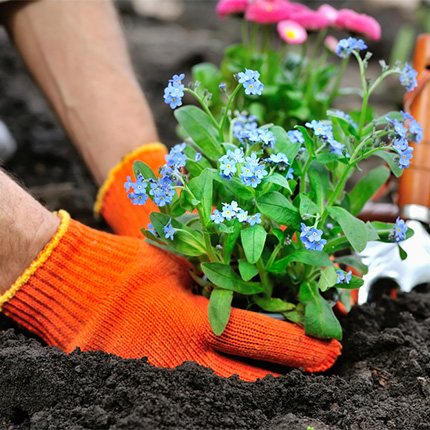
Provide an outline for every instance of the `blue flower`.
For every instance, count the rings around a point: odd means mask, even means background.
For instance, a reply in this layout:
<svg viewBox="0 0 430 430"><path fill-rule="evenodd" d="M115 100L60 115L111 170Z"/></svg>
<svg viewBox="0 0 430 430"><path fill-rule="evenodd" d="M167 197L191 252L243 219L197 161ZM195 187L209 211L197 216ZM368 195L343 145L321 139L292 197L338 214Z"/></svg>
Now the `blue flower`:
<svg viewBox="0 0 430 430"><path fill-rule="evenodd" d="M321 251L327 242L326 240L321 238L323 233L324 232L313 227L312 228L307 226L303 223L301 223L301 230L300 237L306 249L309 249Z"/></svg>
<svg viewBox="0 0 430 430"><path fill-rule="evenodd" d="M409 167L410 163L410 161L413 157L413 156L412 152L414 148L412 147L408 147L406 150L400 153L399 163L399 167L402 168Z"/></svg>
<svg viewBox="0 0 430 430"><path fill-rule="evenodd" d="M202 156L202 154L200 153L196 153L194 161L197 162L201 160Z"/></svg>
<svg viewBox="0 0 430 430"><path fill-rule="evenodd" d="M400 110L400 112L404 118L408 120L412 120L414 119L412 115L407 112L405 112L402 110Z"/></svg>
<svg viewBox="0 0 430 430"><path fill-rule="evenodd" d="M402 70L400 75L399 80L402 86L409 92L413 90L418 84L416 79L417 75L417 71L414 69L406 62L404 67Z"/></svg>
<svg viewBox="0 0 430 430"><path fill-rule="evenodd" d="M242 223L248 221L248 211L243 211L245 210L241 209L237 212L237 217L238 221Z"/></svg>
<svg viewBox="0 0 430 430"><path fill-rule="evenodd" d="M224 220L224 218L219 210L215 209L212 215L210 215L210 219L214 221L215 224L219 224L223 222Z"/></svg>
<svg viewBox="0 0 430 430"><path fill-rule="evenodd" d="M230 220L235 217L236 213L228 204L224 204L222 212L222 215L226 220Z"/></svg>
<svg viewBox="0 0 430 430"><path fill-rule="evenodd" d="M129 192L130 187L132 187L133 183L130 176L127 176L127 180L124 184L124 188L125 187L127 192Z"/></svg>
<svg viewBox="0 0 430 430"><path fill-rule="evenodd" d="M147 183L145 182L140 178L139 177L136 181L136 183L131 183L131 187L133 188L133 192L136 194L146 194L146 191Z"/></svg>
<svg viewBox="0 0 430 430"><path fill-rule="evenodd" d="M358 53L361 50L367 49L367 45L365 44L363 40L350 37L347 39L343 39L339 41L337 46L335 50L336 55L342 58L347 58L354 51Z"/></svg>
<svg viewBox="0 0 430 430"><path fill-rule="evenodd" d="M252 226L254 226L256 224L260 224L261 222L261 215L260 213L256 213L256 214L250 217L249 216L248 223Z"/></svg>
<svg viewBox="0 0 430 430"><path fill-rule="evenodd" d="M131 199L132 204L137 205L145 205L145 204L148 199L148 195L146 194L141 194L131 193L127 196Z"/></svg>
<svg viewBox="0 0 430 430"><path fill-rule="evenodd" d="M258 179L262 179L269 174L268 173L264 168L264 165L258 165L254 167L254 174Z"/></svg>
<svg viewBox="0 0 430 430"><path fill-rule="evenodd" d="M408 148L408 141L404 138L399 138L394 140L392 146L396 151L400 153L404 151Z"/></svg>
<svg viewBox="0 0 430 430"><path fill-rule="evenodd" d="M237 77L239 83L243 84L245 90L245 94L250 95L261 95L263 90L263 84L259 80L260 75L258 71L254 71L249 69L245 69L245 72L238 72Z"/></svg>
<svg viewBox="0 0 430 430"><path fill-rule="evenodd" d="M337 280L336 279L336 284L345 284L343 283L349 284L351 279L352 274L352 270L347 273L341 270L336 270Z"/></svg>
<svg viewBox="0 0 430 430"><path fill-rule="evenodd" d="M222 89L224 89L226 87L226 83L223 82L219 84L219 88Z"/></svg>
<svg viewBox="0 0 430 430"><path fill-rule="evenodd" d="M395 242L399 242L406 239L406 235L408 228L404 220L403 220L398 217L395 224L394 231L394 238Z"/></svg>
<svg viewBox="0 0 430 430"><path fill-rule="evenodd" d="M286 132L288 133L287 134L292 143L298 143L303 144L305 141L302 132L299 130L290 130Z"/></svg>
<svg viewBox="0 0 430 430"><path fill-rule="evenodd" d="M157 236L157 232L156 232L155 228L154 228L152 223L148 223L147 228L147 230L153 234L155 236Z"/></svg>
<svg viewBox="0 0 430 430"><path fill-rule="evenodd" d="M259 159L256 152L252 152L250 156L248 156L245 158L246 162L253 166L258 165L260 160Z"/></svg>
<svg viewBox="0 0 430 430"><path fill-rule="evenodd" d="M231 159L235 161L233 162L239 163L243 163L244 161L244 153L242 148L238 148L233 151L229 150L227 152L227 156Z"/></svg>
<svg viewBox="0 0 430 430"><path fill-rule="evenodd" d="M171 218L168 223L163 227L163 232L165 233L165 237L166 239L171 238L169 239L173 240L175 232L175 231L171 224Z"/></svg>
<svg viewBox="0 0 430 430"><path fill-rule="evenodd" d="M272 153L269 158L265 159L265 161L270 162L277 164L280 163L289 164L287 156L284 153L280 152L276 154L274 154Z"/></svg>
<svg viewBox="0 0 430 430"><path fill-rule="evenodd" d="M418 143L422 140L423 136L423 130L420 123L419 123L414 119L412 119L409 124L409 131L411 140L417 143Z"/></svg>
<svg viewBox="0 0 430 430"><path fill-rule="evenodd" d="M311 128L316 136L320 136L323 138L327 139L332 137L332 128L330 125L326 124L321 121L312 120L310 123L308 122L304 125L308 128Z"/></svg>
<svg viewBox="0 0 430 430"><path fill-rule="evenodd" d="M340 155L342 155L342 148L344 148L346 146L337 141L333 138L329 138L328 140L329 148L330 146L330 151L328 152Z"/></svg>
<svg viewBox="0 0 430 430"><path fill-rule="evenodd" d="M263 146L263 147L267 148L268 147L273 148L275 144L276 140L276 138L271 131L270 131L266 129L259 131L259 137L262 142Z"/></svg>
<svg viewBox="0 0 430 430"><path fill-rule="evenodd" d="M233 176L236 171L237 171L236 164L234 161L227 157L226 157L222 162L220 158L220 170L223 175L228 176Z"/></svg>
<svg viewBox="0 0 430 430"><path fill-rule="evenodd" d="M294 174L294 169L291 167L290 167L287 173L286 178L288 180L292 180L294 179L293 172Z"/></svg>
<svg viewBox="0 0 430 430"><path fill-rule="evenodd" d="M182 74L180 75L175 75L169 80L169 84L164 90L164 100L166 104L169 104L172 109L182 105L182 98L184 95L184 86L181 82L186 75Z"/></svg>

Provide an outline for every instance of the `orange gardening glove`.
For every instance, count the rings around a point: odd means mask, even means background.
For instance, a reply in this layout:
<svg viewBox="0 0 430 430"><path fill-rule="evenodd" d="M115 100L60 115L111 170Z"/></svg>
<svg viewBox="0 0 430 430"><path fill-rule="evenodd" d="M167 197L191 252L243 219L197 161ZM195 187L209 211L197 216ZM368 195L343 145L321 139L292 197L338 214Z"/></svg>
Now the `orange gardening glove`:
<svg viewBox="0 0 430 430"><path fill-rule="evenodd" d="M133 205L127 196L127 194L124 184L129 176L134 180L133 167L133 161L141 161L147 164L157 174L158 168L166 163L165 156L167 153L166 147L160 143L151 143L143 145L127 155L117 166L112 169L103 185L99 191L94 209L97 214L102 215L112 228L115 233L122 235L136 237L143 237L140 231L141 227L146 227L150 221L149 214L155 211L159 211L158 207L149 199L144 206Z"/></svg>
<svg viewBox="0 0 430 430"><path fill-rule="evenodd" d="M264 376L270 372L241 361L240 356L303 369L310 372L327 370L334 363L341 350L341 344L335 340L320 341L306 336L301 328L296 325L234 308L230 320L223 334L219 336L214 335L209 325L207 314L208 300L191 292L193 282L189 274L189 264L184 260L150 245L141 239L118 236L94 230L70 219L67 213L60 211L61 223L57 233L28 269L0 299L3 312L23 326L38 335L50 345L55 345L69 353L79 346L83 350L101 350L127 358L147 357L150 363L157 366L173 368L186 361L193 361L213 369L218 375L226 377L237 373L242 379L251 381Z"/></svg>

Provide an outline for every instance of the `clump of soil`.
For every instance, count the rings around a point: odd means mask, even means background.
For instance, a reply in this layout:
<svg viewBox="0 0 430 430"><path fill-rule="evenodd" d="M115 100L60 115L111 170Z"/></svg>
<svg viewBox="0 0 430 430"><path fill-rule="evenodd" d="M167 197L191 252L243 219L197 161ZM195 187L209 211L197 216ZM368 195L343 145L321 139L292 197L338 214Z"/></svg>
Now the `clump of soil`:
<svg viewBox="0 0 430 430"><path fill-rule="evenodd" d="M127 360L101 352L82 352L78 349L68 356L57 348L45 346L13 328L0 332L0 426L9 429L208 429L266 429L305 430L308 426L319 430L332 429L430 429L430 292L401 294L396 301L384 296L378 305L355 307L343 322L344 333L343 354L331 370L323 374L308 374L292 368L283 376L276 378L270 376L254 383L244 382L235 377L226 379L218 377L211 370L189 362L174 369L153 368L146 360Z"/></svg>

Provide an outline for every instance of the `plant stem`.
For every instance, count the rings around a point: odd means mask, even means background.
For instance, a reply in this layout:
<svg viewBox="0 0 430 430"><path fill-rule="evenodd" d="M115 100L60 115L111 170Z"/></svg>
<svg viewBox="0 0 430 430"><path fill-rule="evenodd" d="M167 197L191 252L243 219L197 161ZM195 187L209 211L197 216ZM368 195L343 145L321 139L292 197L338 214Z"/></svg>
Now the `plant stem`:
<svg viewBox="0 0 430 430"><path fill-rule="evenodd" d="M218 131L220 128L220 127L218 123L204 101L198 94L197 92L188 88L186 88L185 87L184 92L188 92L194 95L194 96L199 102L203 108L210 118L213 124L216 128Z"/></svg>
<svg viewBox="0 0 430 430"><path fill-rule="evenodd" d="M221 124L218 127L219 132L220 142L224 142L224 136L223 131L225 124L226 119L228 115L230 108L231 105L235 97L239 90L242 86L242 84L238 84L237 86L229 98L228 102L226 106L224 114L221 120Z"/></svg>
<svg viewBox="0 0 430 430"><path fill-rule="evenodd" d="M261 258L257 261L256 265L260 278L263 289L264 287L264 292L262 293L266 296L264 297L270 298L272 294L273 287L270 281L268 273L266 270Z"/></svg>

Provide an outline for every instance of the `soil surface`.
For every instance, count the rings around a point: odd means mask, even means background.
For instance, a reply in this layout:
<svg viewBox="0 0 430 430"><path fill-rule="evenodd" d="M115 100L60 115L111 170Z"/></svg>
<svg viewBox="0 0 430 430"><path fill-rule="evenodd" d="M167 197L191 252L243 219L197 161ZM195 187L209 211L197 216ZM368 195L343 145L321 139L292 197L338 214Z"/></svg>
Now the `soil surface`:
<svg viewBox="0 0 430 430"><path fill-rule="evenodd" d="M127 360L100 352L82 352L77 350L68 356L57 348L46 346L1 315L0 324L0 429L266 429L305 430L310 427L316 430L335 429L430 429L430 289L408 293L394 300L384 296L376 305L356 306L342 322L344 330L343 353L333 368L323 374L307 374L299 369L287 369L284 377L269 377L254 383L243 382L236 377L224 379L214 375L212 371L190 362L172 370L153 367L144 360ZM18 144L18 151L3 167L16 175L29 190L52 210L64 208L76 219L94 227L108 229L103 222L93 220L92 207L97 190L89 174L65 135L55 117L32 81L5 34L0 31L0 119L7 124ZM193 64L203 61L219 61L224 45L237 37L237 29L226 22L217 22L214 18L215 1L184 2L185 12L173 23L136 15L128 2L120 2L121 15L137 72L155 113L162 140L171 146L177 142L171 109L162 102L163 88L173 73L188 72ZM385 20L383 41L372 49L381 57L389 53L388 42L392 42L399 25L413 18L403 11L386 9L373 11L380 21ZM379 105L400 108L401 96L397 89L379 95ZM360 11L365 2L336 1L336 7L351 6Z"/></svg>

